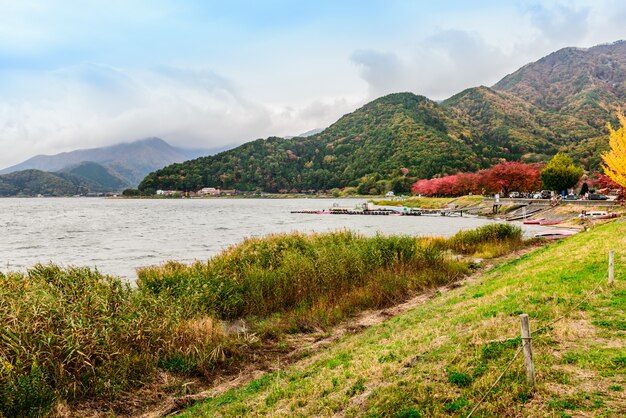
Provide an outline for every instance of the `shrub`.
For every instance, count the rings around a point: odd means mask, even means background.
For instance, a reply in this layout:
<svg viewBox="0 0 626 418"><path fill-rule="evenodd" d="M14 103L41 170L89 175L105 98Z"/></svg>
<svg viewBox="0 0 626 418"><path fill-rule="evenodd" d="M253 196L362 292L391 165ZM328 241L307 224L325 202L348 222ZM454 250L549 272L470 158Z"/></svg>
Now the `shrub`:
<svg viewBox="0 0 626 418"><path fill-rule="evenodd" d="M52 265L37 265L25 274L11 273L0 276L0 317L3 323L0 336L0 415L11 416L28 414L41 415L50 407L56 398L71 400L97 396L111 397L120 391L139 385L156 369L160 356L170 356L172 352L194 351L210 342L211 334L195 335L186 322L181 323L177 308L164 306L155 298L147 300L119 279L104 275L87 268L62 268ZM189 345L184 351L178 349L183 342Z"/></svg>
<svg viewBox="0 0 626 418"><path fill-rule="evenodd" d="M522 245L522 231L519 227L508 224L498 223L483 226L473 230L468 230L460 231L453 236L448 241L448 247L457 253L466 254L474 254L478 252L488 252L492 250L492 256L499 255ZM507 248L497 248L504 245Z"/></svg>

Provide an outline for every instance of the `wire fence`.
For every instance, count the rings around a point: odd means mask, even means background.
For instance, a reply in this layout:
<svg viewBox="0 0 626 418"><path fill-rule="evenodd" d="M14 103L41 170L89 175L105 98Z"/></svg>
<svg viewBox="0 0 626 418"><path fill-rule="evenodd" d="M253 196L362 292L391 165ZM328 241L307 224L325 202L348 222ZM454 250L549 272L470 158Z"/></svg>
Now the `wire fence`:
<svg viewBox="0 0 626 418"><path fill-rule="evenodd" d="M606 273L598 282L591 291L590 291L579 301L563 314L550 322L531 332L531 335L542 333L551 328L555 324L567 317L571 313L576 310L600 289L602 288L602 284L606 282L609 276ZM527 343L526 341L522 340L522 344L494 382L484 394L472 409L466 418L471 418L473 414L474 414L497 385L515 361L524 348ZM504 342L519 339L519 337L514 337L510 338L497 340L499 342Z"/></svg>

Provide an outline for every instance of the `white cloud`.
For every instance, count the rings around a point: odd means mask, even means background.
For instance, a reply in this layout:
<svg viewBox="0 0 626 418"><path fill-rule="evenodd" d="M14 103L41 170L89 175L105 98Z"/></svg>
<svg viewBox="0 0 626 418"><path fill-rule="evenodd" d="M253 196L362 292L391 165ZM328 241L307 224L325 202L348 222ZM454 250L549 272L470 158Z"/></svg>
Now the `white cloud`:
<svg viewBox="0 0 626 418"><path fill-rule="evenodd" d="M410 91L435 99L442 99L465 88L480 84L491 84L497 80L494 69L500 69L508 63L508 56L497 48L488 45L478 34L455 30L442 30L432 35L413 50L404 52L405 58L401 59L396 52L388 51L383 52L367 50L356 51L351 58L361 68L361 76L368 82L372 98L385 94L400 91Z"/></svg>
<svg viewBox="0 0 626 418"><path fill-rule="evenodd" d="M260 22L256 12L240 17L240 8L233 5L226 15L214 12L216 4L162 0L127 2L119 0L95 0L89 9L70 7L64 1L0 0L0 124L0 168L40 153L54 153L90 146L99 146L156 135L181 146L212 147L275 135L291 135L328 125L365 102L391 92L410 91L440 100L464 89L481 84L490 85L521 66L565 46L587 46L626 38L626 4L618 0L563 0L527 2L461 2L453 7L442 2L386 2L351 13L331 5L307 8L298 21L275 12L287 10L277 2L255 6L266 13Z"/></svg>
<svg viewBox="0 0 626 418"><path fill-rule="evenodd" d="M558 4L548 6L538 3L528 7L527 11L530 17L531 23L541 32L541 36L545 41L558 42L566 42L575 45L584 39L589 27L588 22L590 11L590 7L582 7L578 8L570 5Z"/></svg>
<svg viewBox="0 0 626 418"><path fill-rule="evenodd" d="M198 148L210 148L240 143L260 137L294 134L330 124L340 115L353 109L354 104L342 99L334 100L313 99L309 104L292 108L273 108L248 99L231 80L208 69L190 69L163 67L151 71L129 70L90 63L55 70L27 74L8 74L0 87L0 92L10 92L13 99L0 102L0 145L5 151L0 154L0 167L11 165L37 154L49 154L81 148L100 146L152 136L159 136L177 145Z"/></svg>

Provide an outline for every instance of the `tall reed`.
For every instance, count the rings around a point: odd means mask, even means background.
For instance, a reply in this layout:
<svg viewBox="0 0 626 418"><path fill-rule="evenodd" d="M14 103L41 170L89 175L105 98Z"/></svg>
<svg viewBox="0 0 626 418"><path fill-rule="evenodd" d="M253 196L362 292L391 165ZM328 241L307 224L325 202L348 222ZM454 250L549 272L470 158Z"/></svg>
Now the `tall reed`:
<svg viewBox="0 0 626 418"><path fill-rule="evenodd" d="M462 252L473 251L482 245L518 240L518 232L497 225L475 233L463 232L448 241L440 238L417 238L406 236L382 236L366 237L347 231L307 235L296 233L248 239L205 262L188 265L172 262L139 270L135 289L117 278L85 268L38 265L24 273L0 274L0 416L35 416L44 414L59 400L70 402L88 398L114 399L119 393L148 383L158 369L187 375L208 373L226 357L238 357L239 337L224 334L220 320L246 319L263 339L281 333L327 326L363 309L390 305L415 291L454 280L469 271L467 264L450 255L449 248Z"/></svg>
<svg viewBox="0 0 626 418"><path fill-rule="evenodd" d="M384 281L395 280L394 273L410 277L403 286L400 293L420 287L424 281L439 282L450 280L451 276L464 272L464 267L445 256L443 245L437 247L432 239L418 239L407 236L384 236L366 237L347 231L306 235L300 233L276 235L263 238L251 238L204 263L197 262L190 266L175 263L139 270L138 290L143 293L168 297L187 307L189 314L209 314L222 319L232 319L244 316L267 316L274 313L292 310L302 311L319 304L331 306L341 302L353 290L377 284L384 287Z"/></svg>
<svg viewBox="0 0 626 418"><path fill-rule="evenodd" d="M524 246L522 231L520 227L509 224L499 223L493 223L471 230L462 230L447 240L447 246L456 253L469 255L473 254L483 256L488 258L504 254Z"/></svg>

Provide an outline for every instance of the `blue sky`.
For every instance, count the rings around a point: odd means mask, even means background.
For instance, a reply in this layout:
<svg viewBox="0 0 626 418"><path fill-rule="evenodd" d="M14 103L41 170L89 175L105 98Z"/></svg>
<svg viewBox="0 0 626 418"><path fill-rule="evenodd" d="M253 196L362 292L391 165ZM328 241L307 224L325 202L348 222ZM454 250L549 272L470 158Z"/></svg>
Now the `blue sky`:
<svg viewBox="0 0 626 418"><path fill-rule="evenodd" d="M273 135L292 135L327 125L370 100L390 92L410 91L441 100L468 87L491 84L525 64L565 46L585 47L626 38L626 4L617 0L569 1L392 1L283 1L87 0L83 1L33 0L0 0L0 150L0 167L11 165L37 154L47 154L156 136L180 146L212 148Z"/></svg>

